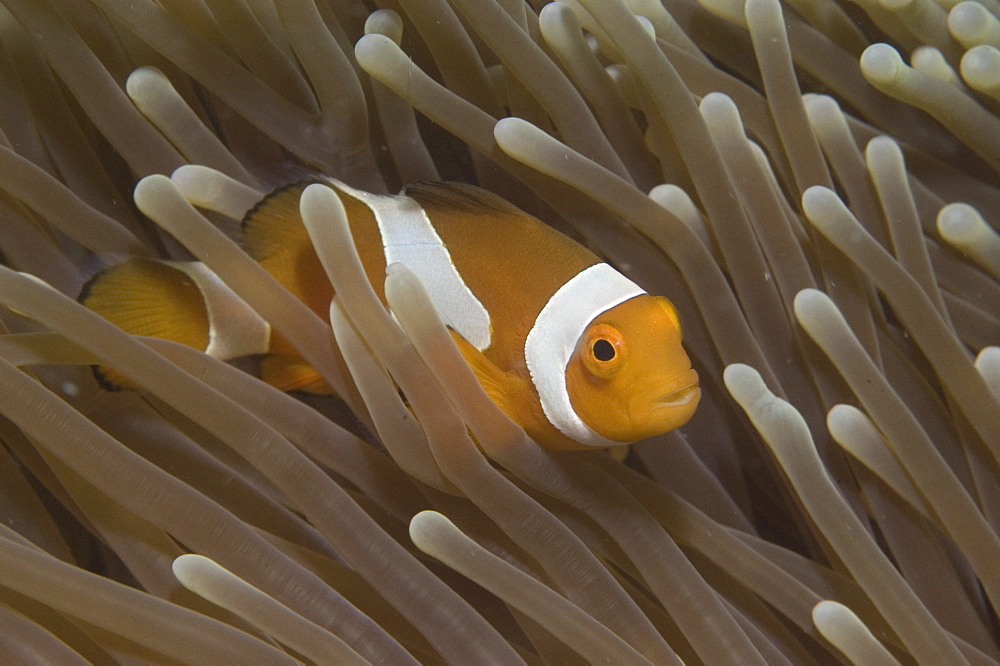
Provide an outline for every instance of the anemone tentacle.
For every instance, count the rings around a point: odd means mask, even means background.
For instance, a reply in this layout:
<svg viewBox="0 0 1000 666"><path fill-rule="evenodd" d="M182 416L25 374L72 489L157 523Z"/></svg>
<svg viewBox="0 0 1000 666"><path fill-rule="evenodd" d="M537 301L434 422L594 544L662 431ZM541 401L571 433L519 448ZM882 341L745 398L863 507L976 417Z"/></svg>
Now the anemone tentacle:
<svg viewBox="0 0 1000 666"><path fill-rule="evenodd" d="M542 663L587 660L665 663L1000 663L1000 418L1000 2L828 0L466 0L332 1L0 0L0 518L0 661L14 663L29 655L63 663L253 660L262 663ZM321 189L308 188L300 203L312 245L338 294L325 314L298 301L238 246L239 220L272 188L314 177L316 169L360 191L380 196L418 180L458 180L484 187L580 242L642 290L674 302L703 395L697 415L681 429L637 443L624 453L548 451L532 440L484 391L414 274L390 264L381 302L361 269L343 213ZM337 397L283 393L260 380L255 356L227 362L172 342L128 335L73 301L89 276L127 257L187 260L198 257L336 388ZM115 366L141 388L109 393L93 379L87 365Z"/></svg>

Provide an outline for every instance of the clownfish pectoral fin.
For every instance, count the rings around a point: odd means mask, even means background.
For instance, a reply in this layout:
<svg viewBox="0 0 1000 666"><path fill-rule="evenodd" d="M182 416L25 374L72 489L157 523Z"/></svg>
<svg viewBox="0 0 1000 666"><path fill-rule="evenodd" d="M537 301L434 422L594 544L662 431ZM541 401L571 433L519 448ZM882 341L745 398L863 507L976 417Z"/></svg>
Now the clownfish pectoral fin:
<svg viewBox="0 0 1000 666"><path fill-rule="evenodd" d="M454 330L449 330L462 356L473 371L484 390L494 403L503 411L510 416L513 412L512 398L516 393L515 383L516 379L493 363L479 350Z"/></svg>
<svg viewBox="0 0 1000 666"><path fill-rule="evenodd" d="M332 389L315 368L298 356L279 354L269 354L262 358L260 364L261 380L282 391L299 391L319 395L330 395L334 393Z"/></svg>
<svg viewBox="0 0 1000 666"><path fill-rule="evenodd" d="M618 462L623 462L628 455L631 449L631 444L625 444L618 446L607 448L608 454L612 459Z"/></svg>

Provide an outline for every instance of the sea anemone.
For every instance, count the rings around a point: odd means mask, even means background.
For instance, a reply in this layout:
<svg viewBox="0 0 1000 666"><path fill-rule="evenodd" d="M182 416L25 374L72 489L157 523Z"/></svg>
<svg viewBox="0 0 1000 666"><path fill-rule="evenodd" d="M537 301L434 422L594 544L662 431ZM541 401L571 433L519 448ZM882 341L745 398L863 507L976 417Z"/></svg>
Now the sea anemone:
<svg viewBox="0 0 1000 666"><path fill-rule="evenodd" d="M0 137L0 415L0 608L2 661L58 663L563 663L997 663L1000 658L1000 284L1000 5L997 1L665 0L401 0L390 2L331 0L1 0ZM503 415L481 389L413 274L394 264L386 273L387 310L362 274L338 198L318 184L301 195L302 217L337 294L325 319L292 296L238 247L239 220L265 192L312 170L371 192L391 192L415 180L460 180L486 187L588 246L649 291L676 303L704 393L698 415L682 429L635 444L626 454L546 451ZM253 360L231 364L167 341L130 336L75 302L82 283L103 266L136 256L201 260L290 341L336 391L334 398L282 393L255 378ZM113 366L141 388L112 392L97 385L88 365Z"/></svg>

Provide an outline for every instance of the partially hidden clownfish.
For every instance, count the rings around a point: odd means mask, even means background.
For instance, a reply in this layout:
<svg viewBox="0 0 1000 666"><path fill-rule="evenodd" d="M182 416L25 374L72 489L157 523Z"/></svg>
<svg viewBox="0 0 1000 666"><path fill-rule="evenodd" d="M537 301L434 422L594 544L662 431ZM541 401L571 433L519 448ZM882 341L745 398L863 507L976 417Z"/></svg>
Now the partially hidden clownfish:
<svg viewBox="0 0 1000 666"><path fill-rule="evenodd" d="M677 428L690 420L700 399L699 380L681 343L681 326L674 306L666 297L650 295L586 248L488 191L461 183L414 183L397 196L373 195L331 179L293 184L271 193L247 213L243 223L243 247L262 267L324 319L334 293L308 238L299 211L299 196L311 182L322 182L333 188L343 202L360 258L374 290L384 302L385 266L400 261L420 277L464 357L493 401L539 443L554 450L618 446ZM330 388L287 342L201 263L132 259L97 273L83 288L80 301L129 333L175 340L223 359L261 353L261 379L281 389L329 394ZM109 383L119 381L112 369L101 369Z"/></svg>

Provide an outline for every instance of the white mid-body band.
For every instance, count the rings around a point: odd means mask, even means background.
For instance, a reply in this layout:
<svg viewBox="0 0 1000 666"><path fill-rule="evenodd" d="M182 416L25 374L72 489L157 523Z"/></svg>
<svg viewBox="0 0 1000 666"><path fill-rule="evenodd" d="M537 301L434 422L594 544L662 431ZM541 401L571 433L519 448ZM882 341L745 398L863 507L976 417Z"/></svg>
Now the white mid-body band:
<svg viewBox="0 0 1000 666"><path fill-rule="evenodd" d="M338 182L338 188L367 205L374 214L381 235L386 265L399 262L414 272L427 287L431 299L444 321L480 351L487 349L491 343L490 317L488 311L466 284L454 264L447 248L420 204L413 199L402 195L392 196L375 195L357 190Z"/></svg>
<svg viewBox="0 0 1000 666"><path fill-rule="evenodd" d="M598 434L583 422L572 407L566 381L566 368L580 338L591 321L607 310L629 299L646 292L608 264L601 263L590 266L566 282L549 300L538 315L525 343L525 359L534 385L538 393L545 416L563 434L584 445L594 447L609 447L627 443L610 440Z"/></svg>

